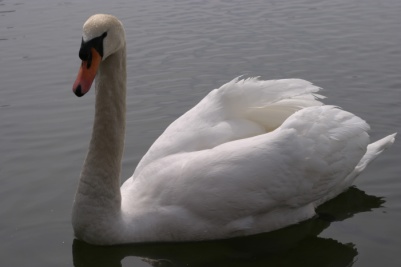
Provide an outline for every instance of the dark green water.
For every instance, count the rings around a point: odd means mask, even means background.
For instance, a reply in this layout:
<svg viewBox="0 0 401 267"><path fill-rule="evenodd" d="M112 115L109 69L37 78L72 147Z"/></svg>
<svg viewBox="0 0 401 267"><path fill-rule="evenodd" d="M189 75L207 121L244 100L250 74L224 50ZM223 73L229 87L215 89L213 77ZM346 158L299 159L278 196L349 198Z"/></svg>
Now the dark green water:
<svg viewBox="0 0 401 267"><path fill-rule="evenodd" d="M153 244L104 248L91 246L74 240L70 220L72 201L89 140L94 108L94 93L78 100L71 90L80 62L78 57L82 24L93 13L111 13L120 18L126 26L128 62L127 140L123 165L123 181L132 174L137 163L151 144L173 120L185 112L211 90L239 75L260 76L264 79L304 78L326 89L323 94L329 97L325 102L343 107L363 118L371 125L373 140L401 129L401 2L397 0L371 0L205 1L84 1L0 1L0 266L227 266L399 266L401 262L401 164L401 142L397 142L366 170L356 182L356 187L321 209L322 216L292 227L275 232L246 238L213 242L177 244Z"/></svg>

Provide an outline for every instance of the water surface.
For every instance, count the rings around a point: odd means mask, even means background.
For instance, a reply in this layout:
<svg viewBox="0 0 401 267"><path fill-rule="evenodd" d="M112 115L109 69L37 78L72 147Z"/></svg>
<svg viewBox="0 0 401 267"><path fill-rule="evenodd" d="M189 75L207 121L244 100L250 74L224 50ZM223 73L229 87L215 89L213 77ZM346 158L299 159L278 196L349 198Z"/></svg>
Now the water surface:
<svg viewBox="0 0 401 267"><path fill-rule="evenodd" d="M401 129L401 112L401 2L397 0L342 0L320 1L315 0L259 1L88 1L38 1L0 1L0 58L1 62L0 119L0 266L114 266L121 261L123 266L236 266L296 266L303 259L311 266L397 266L401 264L401 231L399 225L401 218L401 142L397 142L368 168L356 183L357 188L333 204L341 210L329 208L329 215L280 232L236 240L179 245L175 244L105 248L96 248L74 240L70 220L72 202L78 178L89 140L94 110L94 92L79 100L70 90L79 66L78 53L83 22L93 13L111 13L120 18L126 26L128 62L127 140L123 165L123 181L131 175L137 163L151 144L171 122L199 101L208 92L239 75L260 76L265 79L290 78L304 78L326 89L327 103L340 106L367 120L372 129L371 134L373 140ZM349 205L355 202L361 204L356 208Z"/></svg>

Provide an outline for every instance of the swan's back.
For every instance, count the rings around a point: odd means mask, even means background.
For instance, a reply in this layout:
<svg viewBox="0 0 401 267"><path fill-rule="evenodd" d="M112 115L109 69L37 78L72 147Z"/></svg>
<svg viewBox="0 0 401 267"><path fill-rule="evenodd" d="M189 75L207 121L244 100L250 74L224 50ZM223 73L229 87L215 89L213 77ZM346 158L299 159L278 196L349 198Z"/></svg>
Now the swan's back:
<svg viewBox="0 0 401 267"><path fill-rule="evenodd" d="M356 177L367 166L362 162L367 156L371 160L394 141L394 134L381 141L381 145L367 153L369 126L359 117L333 106L325 106L317 99L322 97L316 94L320 89L306 81L295 79L271 81L260 81L256 79L240 80L236 79L207 95L201 102L170 125L149 150L138 166L133 177L125 183L122 189L125 209L130 212L140 211L143 218L150 216L142 224L141 233L158 227L170 229L169 233L160 232L158 238L181 240L213 239L271 231L312 217L315 213L315 207L347 189ZM187 227L193 230L184 233L180 230Z"/></svg>
<svg viewBox="0 0 401 267"><path fill-rule="evenodd" d="M212 148L227 142L263 134L272 131L282 124L284 120L296 111L306 107L323 105L318 99L322 97L316 94L320 89L309 82L301 79L263 80L256 78L241 79L237 78L217 89L213 90L195 106L171 124L155 142L142 159L135 171L134 177L149 163L166 156L177 153L198 151Z"/></svg>

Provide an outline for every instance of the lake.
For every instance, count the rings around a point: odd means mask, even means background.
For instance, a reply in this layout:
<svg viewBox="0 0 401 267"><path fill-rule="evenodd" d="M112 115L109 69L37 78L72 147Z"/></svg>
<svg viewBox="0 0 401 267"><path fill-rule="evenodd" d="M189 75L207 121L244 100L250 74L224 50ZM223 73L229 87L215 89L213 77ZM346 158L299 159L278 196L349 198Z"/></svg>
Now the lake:
<svg viewBox="0 0 401 267"><path fill-rule="evenodd" d="M90 15L97 13L111 13L119 18L126 27L128 65L127 134L122 177L123 181L132 175L136 165L152 143L170 123L203 98L207 93L238 76L260 76L264 79L295 78L306 79L325 89L326 103L337 105L363 118L370 124L372 141L401 130L401 0L346 0L190 1L177 0L119 1L66 1L58 0L14 1L0 0L0 82L0 266L345 266L364 267L401 265L401 187L400 140L378 158L357 180L353 188L322 207L320 212L327 215L275 232L244 238L211 242L175 244L150 244L110 247L95 247L74 239L70 218L72 204L84 158L88 147L94 112L94 91L90 91L85 98L77 98L71 90L80 62L78 56L83 24Z"/></svg>

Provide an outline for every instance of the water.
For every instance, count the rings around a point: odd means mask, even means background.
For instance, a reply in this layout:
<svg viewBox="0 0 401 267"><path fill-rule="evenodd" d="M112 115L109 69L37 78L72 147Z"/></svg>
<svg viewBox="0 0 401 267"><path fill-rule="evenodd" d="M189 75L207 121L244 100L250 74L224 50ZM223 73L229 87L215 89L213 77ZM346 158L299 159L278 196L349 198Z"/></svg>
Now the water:
<svg viewBox="0 0 401 267"><path fill-rule="evenodd" d="M120 266L172 266L373 266L400 266L401 174L400 155L401 145L399 141L370 166L356 183L357 187L326 207L328 215L279 232L235 240L189 244L162 244L101 248L74 241L70 220L71 206L78 178L89 140L94 108L94 93L78 99L70 90L79 66L78 52L83 22L94 13L112 13L121 19L126 26L128 62L127 141L123 165L123 178L131 175L137 163L150 145L168 124L199 101L206 93L239 75L261 76L265 79L296 77L306 79L326 89L327 103L338 105L364 118L372 127L371 137L376 139L401 129L401 32L401 2L397 0L342 0L320 1L314 0L262 1L83 1L0 1L0 58L1 62L0 119L0 266Z"/></svg>

